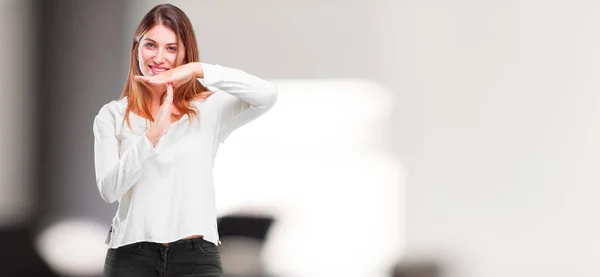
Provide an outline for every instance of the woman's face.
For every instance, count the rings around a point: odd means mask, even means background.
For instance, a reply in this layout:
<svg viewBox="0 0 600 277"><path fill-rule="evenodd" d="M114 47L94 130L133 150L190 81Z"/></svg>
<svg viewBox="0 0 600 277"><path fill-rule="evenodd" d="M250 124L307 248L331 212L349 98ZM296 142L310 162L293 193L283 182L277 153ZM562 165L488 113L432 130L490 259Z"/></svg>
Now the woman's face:
<svg viewBox="0 0 600 277"><path fill-rule="evenodd" d="M158 23L151 28L141 37L138 49L138 54L139 68L144 76L152 76L178 66L182 64L185 57L185 50L183 46L178 40L177 35L170 29Z"/></svg>

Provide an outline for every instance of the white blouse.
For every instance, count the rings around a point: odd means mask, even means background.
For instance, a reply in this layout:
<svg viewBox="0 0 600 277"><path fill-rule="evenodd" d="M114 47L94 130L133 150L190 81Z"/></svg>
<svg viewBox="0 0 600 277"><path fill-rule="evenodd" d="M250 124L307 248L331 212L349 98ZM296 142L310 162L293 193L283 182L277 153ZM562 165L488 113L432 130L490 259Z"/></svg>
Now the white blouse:
<svg viewBox="0 0 600 277"><path fill-rule="evenodd" d="M112 248L141 241L163 243L172 242L188 236L202 234L207 241L219 244L213 176L213 166L218 147L232 131L265 113L275 104L278 92L276 86L269 82L238 69L203 63L204 79L197 79L214 93L205 100L195 100L191 102L200 112L190 125L190 117L184 115L170 126L168 132L153 146L145 135L147 120L130 112L131 129L127 124L122 125L127 105L127 97L113 101L103 106L95 118L93 125L96 183L101 196L107 203L120 202L106 242Z"/></svg>

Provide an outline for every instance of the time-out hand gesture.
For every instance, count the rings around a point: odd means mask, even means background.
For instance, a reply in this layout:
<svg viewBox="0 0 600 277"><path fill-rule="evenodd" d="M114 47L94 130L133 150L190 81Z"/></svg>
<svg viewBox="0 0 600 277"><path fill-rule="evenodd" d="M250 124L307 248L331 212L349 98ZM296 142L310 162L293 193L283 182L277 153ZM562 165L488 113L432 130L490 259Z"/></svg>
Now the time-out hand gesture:
<svg viewBox="0 0 600 277"><path fill-rule="evenodd" d="M189 81L193 78L203 78L203 73L201 63L197 62L189 63L176 67L155 75L151 76L135 76L136 80L145 82L150 84L159 85L165 84L172 83L175 88Z"/></svg>
<svg viewBox="0 0 600 277"><path fill-rule="evenodd" d="M150 127L146 134L151 143L154 145L158 142L159 138L165 134L166 134L171 124L171 116L173 109L173 83L167 83L166 85L167 89L166 94L164 101L158 110L153 122Z"/></svg>

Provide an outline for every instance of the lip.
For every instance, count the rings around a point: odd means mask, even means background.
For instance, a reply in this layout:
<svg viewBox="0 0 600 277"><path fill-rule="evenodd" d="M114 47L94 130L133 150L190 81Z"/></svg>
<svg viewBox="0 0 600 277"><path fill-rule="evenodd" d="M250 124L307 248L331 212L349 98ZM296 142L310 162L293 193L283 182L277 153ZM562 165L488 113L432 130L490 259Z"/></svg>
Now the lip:
<svg viewBox="0 0 600 277"><path fill-rule="evenodd" d="M154 66L150 66L149 64L149 67L153 75L156 75L169 70L169 68L160 67ZM155 68L164 69L164 71L156 71Z"/></svg>

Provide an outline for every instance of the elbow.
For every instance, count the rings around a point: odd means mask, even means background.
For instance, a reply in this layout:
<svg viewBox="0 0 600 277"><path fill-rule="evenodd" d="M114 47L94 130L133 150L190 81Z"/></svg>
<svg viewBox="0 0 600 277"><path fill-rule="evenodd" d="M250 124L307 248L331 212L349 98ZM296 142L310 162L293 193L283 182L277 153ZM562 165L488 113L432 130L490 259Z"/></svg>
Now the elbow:
<svg viewBox="0 0 600 277"><path fill-rule="evenodd" d="M271 83L270 82L267 88L267 92L268 91L270 95L274 96L276 98L279 93L278 88L275 84Z"/></svg>
<svg viewBox="0 0 600 277"><path fill-rule="evenodd" d="M264 90L265 92L265 100L266 106L270 108L271 107L277 102L279 92L277 86L272 83L269 82L267 86L266 86Z"/></svg>
<svg viewBox="0 0 600 277"><path fill-rule="evenodd" d="M257 96L253 101L247 101L247 104L253 109L258 110L262 110L266 111L272 108L275 104L277 100L278 96L278 88L273 84L269 82L265 82L262 86L256 88Z"/></svg>
<svg viewBox="0 0 600 277"><path fill-rule="evenodd" d="M98 179L96 181L98 188L100 194L103 200L108 203L113 203L118 200L116 194L105 186L105 185L103 181L104 180Z"/></svg>

